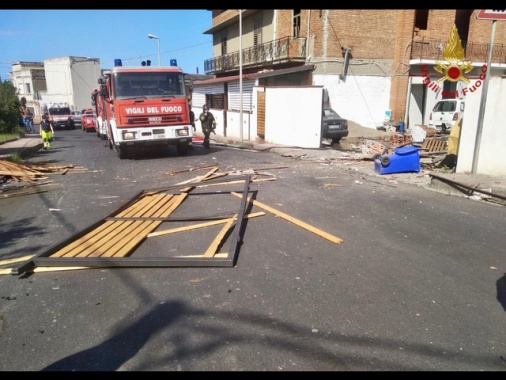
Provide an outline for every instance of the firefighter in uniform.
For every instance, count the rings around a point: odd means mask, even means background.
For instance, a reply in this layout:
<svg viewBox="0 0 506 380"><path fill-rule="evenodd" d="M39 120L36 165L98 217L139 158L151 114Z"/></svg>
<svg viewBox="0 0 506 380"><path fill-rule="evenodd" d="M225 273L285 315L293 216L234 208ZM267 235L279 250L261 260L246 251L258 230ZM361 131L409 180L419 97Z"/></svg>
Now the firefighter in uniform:
<svg viewBox="0 0 506 380"><path fill-rule="evenodd" d="M215 133L214 130L216 126L216 121L213 115L209 110L207 105L203 105L203 112L200 114L199 119L201 122L202 131L204 135L204 139L203 144L206 149L210 149L210 133Z"/></svg>

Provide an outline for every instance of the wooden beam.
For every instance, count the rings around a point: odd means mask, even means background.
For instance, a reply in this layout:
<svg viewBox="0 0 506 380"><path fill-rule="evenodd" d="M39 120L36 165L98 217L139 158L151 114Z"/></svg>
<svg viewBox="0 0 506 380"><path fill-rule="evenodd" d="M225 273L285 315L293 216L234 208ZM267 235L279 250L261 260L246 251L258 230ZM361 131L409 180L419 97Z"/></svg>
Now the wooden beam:
<svg viewBox="0 0 506 380"><path fill-rule="evenodd" d="M153 232L147 235L147 237L153 237L181 232L197 229L203 228L215 225L226 223L228 222L230 218L225 218L227 219L223 219L206 222L177 228L166 230L161 231ZM251 218L265 215L264 211L250 214L246 215L245 214L245 218Z"/></svg>
<svg viewBox="0 0 506 380"><path fill-rule="evenodd" d="M290 216L284 213L262 203L252 199L249 196L248 202L269 212L290 222L295 224L332 242L339 244L343 242L342 238L337 237L317 228L310 225L300 220ZM242 199L242 195L235 192L231 192L231 194Z"/></svg>

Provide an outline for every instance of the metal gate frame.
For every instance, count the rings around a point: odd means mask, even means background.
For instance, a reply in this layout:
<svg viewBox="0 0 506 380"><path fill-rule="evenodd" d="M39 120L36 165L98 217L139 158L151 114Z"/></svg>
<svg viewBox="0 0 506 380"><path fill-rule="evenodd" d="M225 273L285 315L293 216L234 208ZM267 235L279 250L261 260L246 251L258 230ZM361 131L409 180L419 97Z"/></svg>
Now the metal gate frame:
<svg viewBox="0 0 506 380"><path fill-rule="evenodd" d="M37 254L29 260L12 269L11 273L15 275L22 274L37 266L52 267L70 267L74 266L95 268L100 267L233 267L236 262L239 243L242 237L243 222L247 204L247 198L251 177L250 175L234 177L234 181L244 178L245 182L239 209L234 220L233 216L224 228L234 229L229 250L226 257L201 256L183 257L147 257L143 258L121 257L50 257L54 254L67 247L71 244L102 226L107 222L116 221L156 221L160 222L174 220L169 217L117 217L131 207L135 207L138 202L147 196L152 196L166 191L179 189L179 196L185 195L197 185L191 182L183 186L172 186L159 189L143 190L110 215L41 252ZM145 237L131 248L129 255L144 241ZM188 221L203 220L196 218L188 218L184 219L177 219L177 221ZM223 228L216 238L223 238L223 232ZM219 181L210 180L205 182L207 184ZM182 200L180 202L173 211L178 207Z"/></svg>

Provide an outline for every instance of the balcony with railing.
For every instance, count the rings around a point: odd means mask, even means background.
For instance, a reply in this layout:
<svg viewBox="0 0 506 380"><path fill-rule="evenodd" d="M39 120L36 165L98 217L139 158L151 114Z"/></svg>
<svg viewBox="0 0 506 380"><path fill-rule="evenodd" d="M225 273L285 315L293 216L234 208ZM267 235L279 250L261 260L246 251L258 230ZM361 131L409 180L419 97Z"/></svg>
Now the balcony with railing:
<svg viewBox="0 0 506 380"><path fill-rule="evenodd" d="M447 41L421 38L420 40L413 40L412 44L411 59L430 60L437 60L441 61L445 60L443 54ZM467 43L462 40L462 46L465 56L463 61L480 62L488 62L488 57L490 44L484 43ZM506 64L506 45L502 44L493 44L491 63Z"/></svg>
<svg viewBox="0 0 506 380"><path fill-rule="evenodd" d="M285 37L280 39L263 44L244 49L242 49L242 68L245 69L276 65L288 62L304 62L306 57L306 38ZM240 60L239 51L204 61L204 72L207 74L213 74L222 73L239 70Z"/></svg>

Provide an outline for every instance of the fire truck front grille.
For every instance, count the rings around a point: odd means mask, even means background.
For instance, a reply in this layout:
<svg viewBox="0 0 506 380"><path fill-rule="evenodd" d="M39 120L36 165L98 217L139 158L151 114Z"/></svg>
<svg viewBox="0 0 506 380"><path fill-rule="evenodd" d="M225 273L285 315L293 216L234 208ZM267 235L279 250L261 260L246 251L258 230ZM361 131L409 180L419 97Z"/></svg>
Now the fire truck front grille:
<svg viewBox="0 0 506 380"><path fill-rule="evenodd" d="M127 125L143 125L164 124L170 124L177 123L182 121L181 115L177 115L171 114L172 115L152 116L130 116L126 117Z"/></svg>

